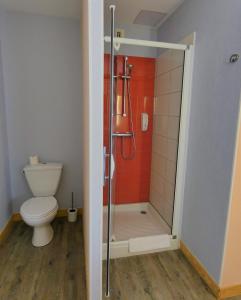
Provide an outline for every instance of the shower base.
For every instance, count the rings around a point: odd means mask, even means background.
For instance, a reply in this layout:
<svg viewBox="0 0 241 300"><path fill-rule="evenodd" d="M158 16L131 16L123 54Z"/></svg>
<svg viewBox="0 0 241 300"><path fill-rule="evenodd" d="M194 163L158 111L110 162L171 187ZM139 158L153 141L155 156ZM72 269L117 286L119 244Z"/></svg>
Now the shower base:
<svg viewBox="0 0 241 300"><path fill-rule="evenodd" d="M116 258L144 254L176 249L178 248L178 242L176 239L172 239L171 233L171 229L153 207L150 203L136 203L138 204L118 205L113 205L112 224L111 258ZM150 243L150 238L154 237L156 236L162 237L170 240L170 245L146 251L138 251L136 252L130 251L130 242L132 239L141 238L144 246L146 243ZM103 220L103 259L106 259L107 243L107 207L104 207Z"/></svg>

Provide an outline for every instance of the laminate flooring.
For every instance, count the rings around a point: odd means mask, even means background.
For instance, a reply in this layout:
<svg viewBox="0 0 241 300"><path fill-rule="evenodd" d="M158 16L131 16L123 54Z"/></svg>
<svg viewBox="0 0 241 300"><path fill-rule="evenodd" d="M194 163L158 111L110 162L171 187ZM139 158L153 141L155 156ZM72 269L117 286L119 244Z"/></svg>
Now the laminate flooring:
<svg viewBox="0 0 241 300"><path fill-rule="evenodd" d="M86 300L85 273L83 245L82 222L80 218L76 223L68 223L65 218L57 218L53 223L54 237L50 244L39 248L33 247L31 242L33 229L21 222L17 222L8 238L0 246L0 300L82 300Z"/></svg>
<svg viewBox="0 0 241 300"><path fill-rule="evenodd" d="M109 298L105 297L105 285L103 285L103 299L114 300L214 300L216 299L211 293L209 289L186 259L180 250L174 251L163 252L156 254L152 254L122 258L111 260L110 279L111 292ZM105 271L106 269L105 262L103 262L103 280L105 280ZM229 300L241 300L241 296L239 297L229 298Z"/></svg>
<svg viewBox="0 0 241 300"><path fill-rule="evenodd" d="M68 223L65 218L59 218L52 222L55 234L53 240L49 245L39 248L33 247L31 243L32 229L22 222L17 222L8 238L0 246L0 300L86 300L85 273L83 246L82 223L80 218L77 223ZM215 300L215 298L201 279L179 250L152 254L111 260L111 294L109 298L104 297L104 290L105 284L103 284L103 299L116 300ZM103 262L103 283L105 283L105 262ZM232 300L241 300L241 297L228 298Z"/></svg>

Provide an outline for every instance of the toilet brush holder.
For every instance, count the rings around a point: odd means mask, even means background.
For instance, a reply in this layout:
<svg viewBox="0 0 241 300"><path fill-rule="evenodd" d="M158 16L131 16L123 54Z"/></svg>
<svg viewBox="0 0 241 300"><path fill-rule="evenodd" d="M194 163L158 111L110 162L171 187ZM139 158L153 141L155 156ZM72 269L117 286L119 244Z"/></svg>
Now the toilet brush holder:
<svg viewBox="0 0 241 300"><path fill-rule="evenodd" d="M74 208L74 194L72 191L71 196L71 208L68 209L68 221L71 222L76 222L77 218L77 210L78 209Z"/></svg>
<svg viewBox="0 0 241 300"><path fill-rule="evenodd" d="M75 208L69 208L68 211L68 222L76 222L77 218L77 209Z"/></svg>

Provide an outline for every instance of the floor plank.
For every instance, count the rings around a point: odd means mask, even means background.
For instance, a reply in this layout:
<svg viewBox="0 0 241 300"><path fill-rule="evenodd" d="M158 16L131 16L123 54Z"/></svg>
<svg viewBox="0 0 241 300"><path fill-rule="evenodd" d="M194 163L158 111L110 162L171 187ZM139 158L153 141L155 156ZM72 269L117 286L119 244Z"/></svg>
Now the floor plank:
<svg viewBox="0 0 241 300"><path fill-rule="evenodd" d="M82 220L80 220L76 223L68 223L64 218L60 218L53 221L53 226L55 234L53 241L48 245L44 247L38 248L33 247L31 243L32 233L32 229L28 226L21 222L16 223L12 233L9 237L0 247L0 300L28 300L32 299L37 300L71 300L75 299L86 300L85 290L84 258L83 251Z"/></svg>
<svg viewBox="0 0 241 300"><path fill-rule="evenodd" d="M69 223L63 218L59 218L54 221L53 225L55 233L53 241L47 246L40 248L33 247L31 243L32 233L32 229L28 226L21 222L16 223L12 232L8 239L0 246L0 300L85 300L86 296L83 247L82 224L81 220L73 224ZM185 258L180 251L170 251L157 254L152 254L111 260L111 295L109 300L215 300L208 288ZM229 300L241 300L241 297L234 297ZM103 280L105 273L105 262L103 265ZM102 299L107 299L104 295Z"/></svg>
<svg viewBox="0 0 241 300"><path fill-rule="evenodd" d="M185 300L215 300L215 297L210 293L209 289L185 258L180 250L176 251L171 251L155 254L151 254L140 256L136 256L111 260L111 271L110 276L111 290L111 294L109 298L105 297L104 284L103 287L103 299L116 300ZM104 261L103 266L103 280L105 280L105 273L106 267ZM230 300L241 300L241 297L236 297L234 298L230 298Z"/></svg>

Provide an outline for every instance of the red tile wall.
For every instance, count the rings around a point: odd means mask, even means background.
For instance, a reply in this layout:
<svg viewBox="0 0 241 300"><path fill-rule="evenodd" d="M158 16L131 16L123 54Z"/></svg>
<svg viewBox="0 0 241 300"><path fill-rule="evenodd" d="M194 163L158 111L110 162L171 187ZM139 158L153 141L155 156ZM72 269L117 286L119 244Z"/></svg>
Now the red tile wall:
<svg viewBox="0 0 241 300"><path fill-rule="evenodd" d="M151 163L152 141L153 116L154 94L155 70L155 58L149 58L128 56L128 63L133 65L131 75L130 86L133 120L136 143L136 153L134 158L130 160L124 160L121 154L121 149L123 149L126 155L131 154L132 146L133 142L131 138L114 138L115 155L115 165L116 165L114 177L113 202L117 204L123 204L143 202L149 201ZM130 131L130 112L127 108L127 117L121 115L122 110L123 80L119 79L114 82L116 82L116 99L114 123L114 131L123 132ZM105 55L104 60L104 145L108 148L109 144L108 140L109 118L109 74L110 64L109 55ZM115 63L115 74L123 75L124 69L124 56L116 56ZM149 116L149 126L146 132L141 131L141 112L147 112ZM108 189L107 184L104 188L104 204L107 204ZM123 148L120 147L123 141Z"/></svg>

